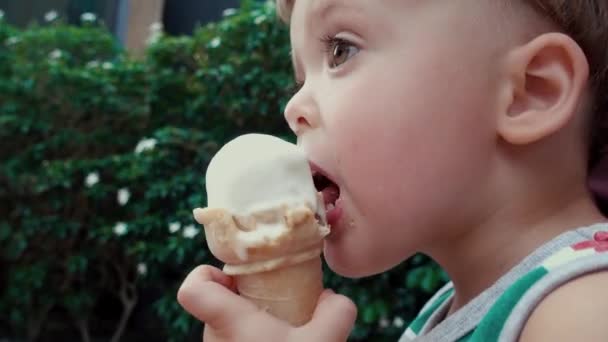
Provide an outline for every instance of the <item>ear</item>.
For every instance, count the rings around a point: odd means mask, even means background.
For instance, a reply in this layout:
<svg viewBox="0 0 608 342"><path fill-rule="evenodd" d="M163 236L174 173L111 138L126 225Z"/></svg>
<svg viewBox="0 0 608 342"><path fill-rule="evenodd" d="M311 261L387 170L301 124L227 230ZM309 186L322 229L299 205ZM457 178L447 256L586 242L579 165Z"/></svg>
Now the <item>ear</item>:
<svg viewBox="0 0 608 342"><path fill-rule="evenodd" d="M518 145L528 144L537 141L558 131L568 123L577 112L579 101L584 93L589 73L589 68L587 60L582 50L575 41L566 35L559 33L546 33L523 45L516 48L509 53L506 60L510 101L506 109L500 113L498 121L498 133L507 142Z"/></svg>

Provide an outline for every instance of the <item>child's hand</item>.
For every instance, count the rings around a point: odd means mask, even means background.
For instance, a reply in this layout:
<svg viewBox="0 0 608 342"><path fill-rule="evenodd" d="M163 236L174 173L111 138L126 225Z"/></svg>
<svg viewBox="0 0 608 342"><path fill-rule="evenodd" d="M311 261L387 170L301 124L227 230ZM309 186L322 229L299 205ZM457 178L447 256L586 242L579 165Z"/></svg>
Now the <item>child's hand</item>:
<svg viewBox="0 0 608 342"><path fill-rule="evenodd" d="M187 277L181 286L177 295L179 303L192 315L206 324L203 337L204 342L241 341L248 341L253 342L260 341L301 342L318 341L329 342L346 341L353 326L357 312L355 305L350 299L334 293L330 290L324 291L319 300L311 321L305 325L296 328L272 316L236 294L233 279L218 269L207 265L202 265L193 270Z"/></svg>

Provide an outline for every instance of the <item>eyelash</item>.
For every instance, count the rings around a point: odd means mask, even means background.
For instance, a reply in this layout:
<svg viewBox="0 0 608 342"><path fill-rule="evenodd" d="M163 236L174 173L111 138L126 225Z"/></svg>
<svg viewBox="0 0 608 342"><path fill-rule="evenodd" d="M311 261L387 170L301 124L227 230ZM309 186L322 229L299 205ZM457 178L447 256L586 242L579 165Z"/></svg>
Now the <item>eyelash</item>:
<svg viewBox="0 0 608 342"><path fill-rule="evenodd" d="M323 48L323 53L326 54L333 52L333 49L335 49L336 45L342 43L348 43L346 40L329 35L325 35L320 38Z"/></svg>
<svg viewBox="0 0 608 342"><path fill-rule="evenodd" d="M333 53L336 48L339 44L344 44L352 46L356 45L345 39L344 39L329 35L325 35L320 38L321 43L323 47L322 53L327 56L331 53ZM293 96L299 92L304 85L304 82L296 80L293 84L289 87L288 92L290 96Z"/></svg>
<svg viewBox="0 0 608 342"><path fill-rule="evenodd" d="M334 36L329 35L325 35L320 38L321 43L323 47L323 53L328 59L328 61L332 61L333 55L337 48L341 46L343 47L346 46L357 49L357 52L354 53L357 54L359 49L355 44L348 40ZM347 59L341 63L334 65L330 65L330 68L337 68L342 64L348 61L353 55L349 55Z"/></svg>

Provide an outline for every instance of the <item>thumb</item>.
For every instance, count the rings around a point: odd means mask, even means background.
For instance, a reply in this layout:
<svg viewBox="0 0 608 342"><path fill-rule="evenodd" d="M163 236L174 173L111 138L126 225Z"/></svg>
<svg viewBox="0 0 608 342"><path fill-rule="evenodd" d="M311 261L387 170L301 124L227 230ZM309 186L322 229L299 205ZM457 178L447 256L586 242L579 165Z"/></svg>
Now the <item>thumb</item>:
<svg viewBox="0 0 608 342"><path fill-rule="evenodd" d="M314 331L320 341L346 341L350 333L354 326L357 314L357 308L352 300L342 295L336 294L331 290L325 290L321 296L311 320L306 326L307 330Z"/></svg>
<svg viewBox="0 0 608 342"><path fill-rule="evenodd" d="M226 328L241 317L258 312L259 311L254 304L239 296L231 290L232 285L230 279L219 270L209 266L199 266L188 275L178 291L178 301L183 308L199 320L202 321L216 329L221 330Z"/></svg>

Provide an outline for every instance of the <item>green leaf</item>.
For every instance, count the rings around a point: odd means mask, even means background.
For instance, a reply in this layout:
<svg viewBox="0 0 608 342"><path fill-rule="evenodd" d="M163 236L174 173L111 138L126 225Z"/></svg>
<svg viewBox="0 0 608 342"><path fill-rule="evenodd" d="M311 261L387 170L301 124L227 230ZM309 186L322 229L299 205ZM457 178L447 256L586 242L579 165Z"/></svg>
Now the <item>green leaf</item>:
<svg viewBox="0 0 608 342"><path fill-rule="evenodd" d="M371 305L363 308L361 314L361 318L364 323L370 323L375 322L378 316L378 313L376 309L373 305Z"/></svg>

